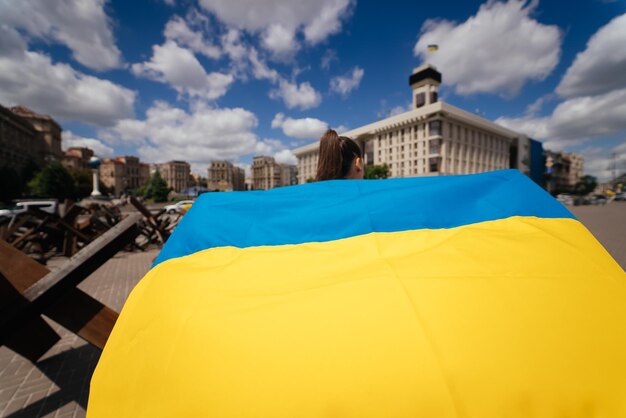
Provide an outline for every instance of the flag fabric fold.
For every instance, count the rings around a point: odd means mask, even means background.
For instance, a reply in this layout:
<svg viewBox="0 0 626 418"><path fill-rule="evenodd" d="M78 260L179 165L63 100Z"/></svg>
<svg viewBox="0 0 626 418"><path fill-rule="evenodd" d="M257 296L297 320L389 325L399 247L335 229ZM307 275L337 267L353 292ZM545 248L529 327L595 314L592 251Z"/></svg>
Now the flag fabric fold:
<svg viewBox="0 0 626 418"><path fill-rule="evenodd" d="M626 275L606 251L570 212L519 172L510 170L475 175L366 181L329 181L261 192L213 193L200 196L168 241L154 265L129 296L93 376L87 413L89 417L138 417L203 416L226 417L431 417L626 416Z"/></svg>

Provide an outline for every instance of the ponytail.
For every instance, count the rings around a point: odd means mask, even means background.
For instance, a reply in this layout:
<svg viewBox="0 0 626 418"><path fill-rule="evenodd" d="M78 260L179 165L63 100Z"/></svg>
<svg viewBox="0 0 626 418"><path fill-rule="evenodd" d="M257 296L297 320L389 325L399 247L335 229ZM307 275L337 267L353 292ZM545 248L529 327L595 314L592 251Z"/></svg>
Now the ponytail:
<svg viewBox="0 0 626 418"><path fill-rule="evenodd" d="M345 178L349 173L352 163L356 157L362 158L362 151L356 142L349 138L338 136L336 131L329 128L320 140L319 154L316 181L319 181Z"/></svg>

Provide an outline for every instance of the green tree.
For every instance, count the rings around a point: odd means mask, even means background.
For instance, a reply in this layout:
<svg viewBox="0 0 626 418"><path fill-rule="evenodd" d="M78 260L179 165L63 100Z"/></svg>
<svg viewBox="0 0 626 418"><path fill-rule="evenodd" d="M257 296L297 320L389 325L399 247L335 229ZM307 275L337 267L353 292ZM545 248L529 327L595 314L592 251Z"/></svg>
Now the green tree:
<svg viewBox="0 0 626 418"><path fill-rule="evenodd" d="M597 185L597 180L594 176L588 175L584 175L586 176L581 177L574 187L574 192L576 195L583 196L588 194L594 191Z"/></svg>
<svg viewBox="0 0 626 418"><path fill-rule="evenodd" d="M74 180L75 188L75 198L82 198L90 195L92 191L93 185L93 175L91 171L92 170L84 169L83 170L69 171Z"/></svg>
<svg viewBox="0 0 626 418"><path fill-rule="evenodd" d="M28 183L28 187L33 195L40 197L44 197L55 198L61 200L68 198L74 198L76 192L74 179L70 173L59 162L54 162L45 167L35 175L35 177Z"/></svg>
<svg viewBox="0 0 626 418"><path fill-rule="evenodd" d="M16 170L10 167L2 166L4 167L0 167L0 179L2 179L3 183L2 187L0 187L0 202L4 202L9 203L13 199L18 198L21 194L23 190L23 180L19 174Z"/></svg>
<svg viewBox="0 0 626 418"><path fill-rule="evenodd" d="M364 179L385 179L389 177L389 166L385 163L381 165L366 165L365 168Z"/></svg>
<svg viewBox="0 0 626 418"><path fill-rule="evenodd" d="M75 193L73 197L78 200L86 197L90 196L93 189L93 174L92 170L88 169L81 169L77 170L68 170L74 181L75 189ZM102 194L105 195L112 193L113 190L107 187L99 180L99 189Z"/></svg>
<svg viewBox="0 0 626 418"><path fill-rule="evenodd" d="M163 202L167 201L167 197L170 190L167 186L167 184L161 176L157 170L151 177L146 186L143 194L145 198L152 199L156 202Z"/></svg>

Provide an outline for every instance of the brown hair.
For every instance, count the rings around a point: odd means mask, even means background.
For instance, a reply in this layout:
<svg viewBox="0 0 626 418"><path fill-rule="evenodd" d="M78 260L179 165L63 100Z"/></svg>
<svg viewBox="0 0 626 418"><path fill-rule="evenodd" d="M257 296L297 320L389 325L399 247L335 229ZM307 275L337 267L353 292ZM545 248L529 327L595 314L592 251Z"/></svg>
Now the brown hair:
<svg viewBox="0 0 626 418"><path fill-rule="evenodd" d="M362 150L356 142L348 137L340 136L334 130L330 129L320 138L319 154L316 181L339 179L344 179L349 173L352 163L356 157L362 158Z"/></svg>

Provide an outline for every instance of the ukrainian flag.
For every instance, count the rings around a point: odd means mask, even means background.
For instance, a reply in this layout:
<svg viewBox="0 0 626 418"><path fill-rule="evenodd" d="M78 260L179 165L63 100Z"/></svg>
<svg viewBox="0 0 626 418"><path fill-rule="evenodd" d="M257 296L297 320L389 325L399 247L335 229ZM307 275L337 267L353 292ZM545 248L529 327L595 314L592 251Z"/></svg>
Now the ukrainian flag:
<svg viewBox="0 0 626 418"><path fill-rule="evenodd" d="M436 44L430 44L427 46L427 50L430 52L433 52L438 51L438 45Z"/></svg>
<svg viewBox="0 0 626 418"><path fill-rule="evenodd" d="M258 192L202 194L162 250L154 266L132 292L111 335L93 377L87 413L89 417L341 417L626 417L626 274L572 213L517 171L509 170L475 175L364 181L338 180Z"/></svg>

